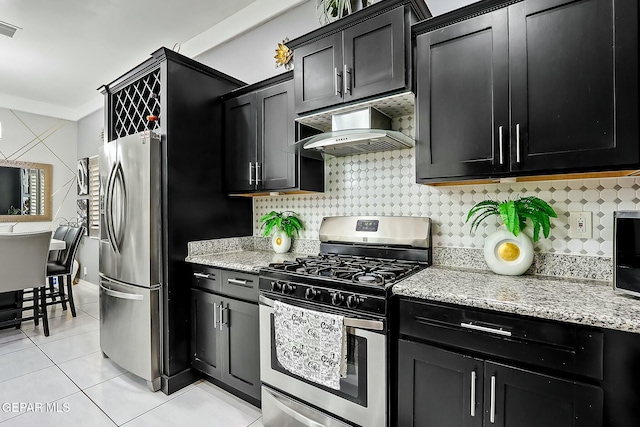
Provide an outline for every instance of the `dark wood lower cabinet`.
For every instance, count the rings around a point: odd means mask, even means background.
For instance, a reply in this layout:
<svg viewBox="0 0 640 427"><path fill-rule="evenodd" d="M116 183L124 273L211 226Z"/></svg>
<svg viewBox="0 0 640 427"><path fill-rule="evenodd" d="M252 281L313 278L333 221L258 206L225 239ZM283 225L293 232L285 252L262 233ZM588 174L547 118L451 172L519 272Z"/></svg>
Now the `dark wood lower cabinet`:
<svg viewBox="0 0 640 427"><path fill-rule="evenodd" d="M255 399L260 400L259 342L258 305L192 288L192 335L191 339L192 357L192 367Z"/></svg>
<svg viewBox="0 0 640 427"><path fill-rule="evenodd" d="M399 345L398 374L398 426L433 427L482 427L482 419L483 361L426 345L400 340Z"/></svg>
<svg viewBox="0 0 640 427"><path fill-rule="evenodd" d="M485 362L484 408L485 420L489 419L489 424L498 427L601 427L603 420L603 394L601 388L581 383L558 378L491 362Z"/></svg>
<svg viewBox="0 0 640 427"><path fill-rule="evenodd" d="M399 341L398 352L398 426L427 427L479 427L484 425L502 427L601 427L603 420L603 395L602 388L479 359L419 343L403 340Z"/></svg>

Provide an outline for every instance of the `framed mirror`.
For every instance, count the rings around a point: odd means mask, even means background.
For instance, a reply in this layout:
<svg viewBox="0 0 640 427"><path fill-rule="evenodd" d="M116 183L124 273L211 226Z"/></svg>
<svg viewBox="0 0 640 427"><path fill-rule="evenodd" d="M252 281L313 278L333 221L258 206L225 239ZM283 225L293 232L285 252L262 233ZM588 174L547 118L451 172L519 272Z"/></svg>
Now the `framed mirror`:
<svg viewBox="0 0 640 427"><path fill-rule="evenodd" d="M52 164L46 164L5 160L0 160L0 222L26 222L51 221L52 217Z"/></svg>

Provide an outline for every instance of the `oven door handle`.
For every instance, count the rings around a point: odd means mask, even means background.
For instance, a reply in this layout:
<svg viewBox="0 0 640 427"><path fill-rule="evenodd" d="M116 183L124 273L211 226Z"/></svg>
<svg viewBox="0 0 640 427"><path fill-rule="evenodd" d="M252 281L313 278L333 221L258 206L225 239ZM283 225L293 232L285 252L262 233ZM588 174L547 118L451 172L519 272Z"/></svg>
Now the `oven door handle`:
<svg viewBox="0 0 640 427"><path fill-rule="evenodd" d="M344 325L347 327L352 327L358 329L362 329L380 331L384 330L384 324L382 321L378 321L363 319L344 317ZM259 298L259 302L267 306L272 307L274 306L274 301L260 294Z"/></svg>

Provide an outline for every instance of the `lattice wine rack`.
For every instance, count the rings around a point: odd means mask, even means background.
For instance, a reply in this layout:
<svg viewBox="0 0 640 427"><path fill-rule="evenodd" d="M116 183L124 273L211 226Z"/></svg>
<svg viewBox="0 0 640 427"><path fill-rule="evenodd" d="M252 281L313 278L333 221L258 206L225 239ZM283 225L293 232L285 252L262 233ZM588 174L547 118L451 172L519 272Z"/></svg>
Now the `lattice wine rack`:
<svg viewBox="0 0 640 427"><path fill-rule="evenodd" d="M147 130L155 130L160 128L160 92L161 88L160 75L160 69L157 69L130 84L112 95L113 108L112 127L112 137L118 138L130 135ZM149 120L148 116L155 116L155 120Z"/></svg>

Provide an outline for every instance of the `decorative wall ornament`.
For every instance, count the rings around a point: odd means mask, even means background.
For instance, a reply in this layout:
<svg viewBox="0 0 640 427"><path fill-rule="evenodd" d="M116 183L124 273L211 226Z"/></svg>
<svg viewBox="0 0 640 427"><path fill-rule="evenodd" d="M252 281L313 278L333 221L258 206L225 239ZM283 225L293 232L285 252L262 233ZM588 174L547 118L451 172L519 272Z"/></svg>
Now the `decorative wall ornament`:
<svg viewBox="0 0 640 427"><path fill-rule="evenodd" d="M77 199L77 225L85 227L85 236L88 229L88 219L89 215L88 206L88 199Z"/></svg>
<svg viewBox="0 0 640 427"><path fill-rule="evenodd" d="M88 164L89 158L83 158L78 160L77 171L77 194L81 196L89 194L89 186L88 171L89 169Z"/></svg>
<svg viewBox="0 0 640 427"><path fill-rule="evenodd" d="M293 55L293 51L289 49L286 45L287 42L289 42L289 38L285 38L282 43L278 43L278 47L276 50L276 54L274 57L276 61L276 68L283 66L286 70L290 70L293 64L292 61Z"/></svg>

